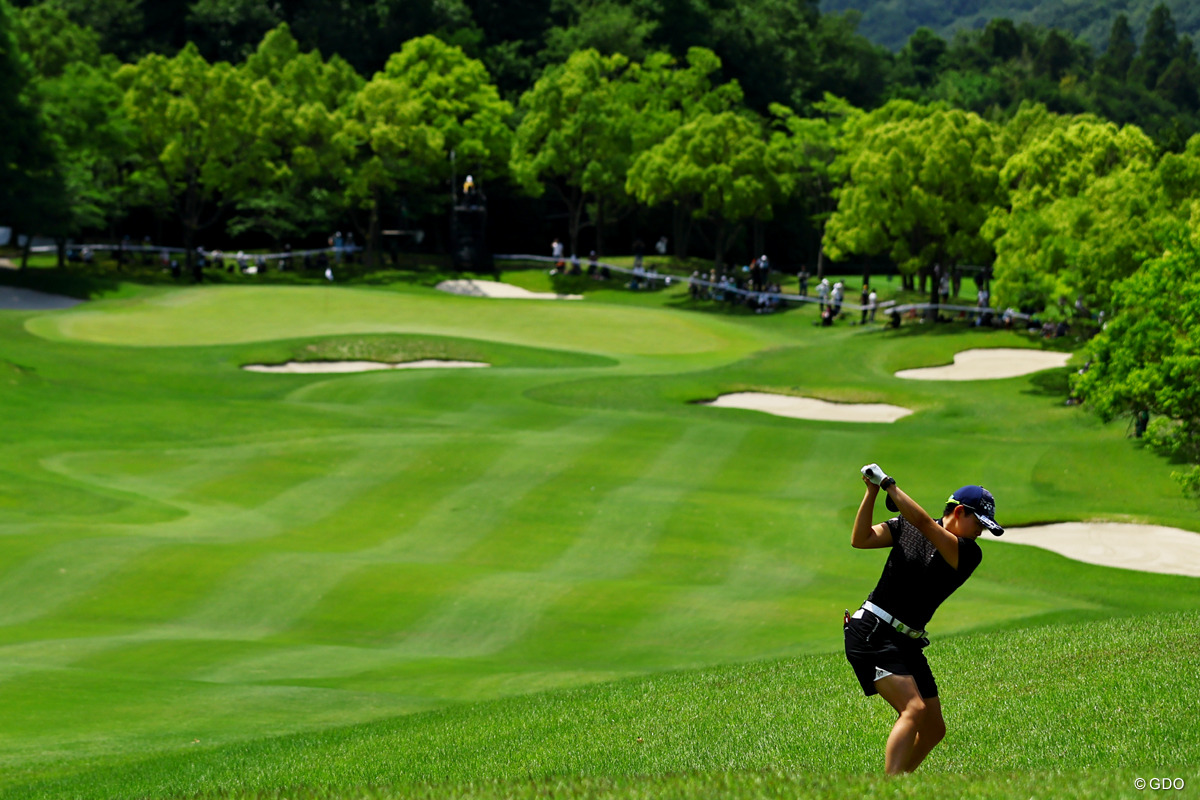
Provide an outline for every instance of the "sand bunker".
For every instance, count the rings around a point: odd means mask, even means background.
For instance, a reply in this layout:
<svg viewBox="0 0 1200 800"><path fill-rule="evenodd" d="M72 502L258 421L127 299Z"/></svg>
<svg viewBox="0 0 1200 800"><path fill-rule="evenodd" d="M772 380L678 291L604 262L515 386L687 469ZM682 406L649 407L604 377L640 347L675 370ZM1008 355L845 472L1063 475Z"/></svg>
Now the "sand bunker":
<svg viewBox="0 0 1200 800"><path fill-rule="evenodd" d="M920 380L963 381L1010 378L1033 373L1046 369L1063 367L1071 357L1072 353L1065 353L1025 349L997 348L968 350L955 354L953 365L903 370L894 374L900 378Z"/></svg>
<svg viewBox="0 0 1200 800"><path fill-rule="evenodd" d="M369 361L329 361L293 362L277 365L247 365L242 368L248 371L266 373L309 374L350 373L387 370L433 368L475 368L490 367L487 363L479 362L435 360L420 360L411 362L389 363Z"/></svg>
<svg viewBox="0 0 1200 800"><path fill-rule="evenodd" d="M1002 538L986 534L987 538L1005 543L1030 545L1049 550L1075 560L1097 565L1200 578L1200 534L1180 529L1149 525L1096 522L1083 523L1067 523L1007 529Z"/></svg>
<svg viewBox="0 0 1200 800"><path fill-rule="evenodd" d="M27 289L3 286L0 289L0 309L7 310L54 310L71 308L82 303L79 299Z"/></svg>
<svg viewBox="0 0 1200 800"><path fill-rule="evenodd" d="M438 290L460 295L482 297L508 299L544 299L577 300L583 299L582 295L567 295L551 293L539 293L531 292L523 288L500 282L484 280L463 279L442 281L436 286Z"/></svg>
<svg viewBox="0 0 1200 800"><path fill-rule="evenodd" d="M911 409L885 404L863 404L833 403L817 399L755 392L743 392L724 395L702 404L725 408L735 408L758 411L784 417L823 421L883 423L891 423L913 413Z"/></svg>

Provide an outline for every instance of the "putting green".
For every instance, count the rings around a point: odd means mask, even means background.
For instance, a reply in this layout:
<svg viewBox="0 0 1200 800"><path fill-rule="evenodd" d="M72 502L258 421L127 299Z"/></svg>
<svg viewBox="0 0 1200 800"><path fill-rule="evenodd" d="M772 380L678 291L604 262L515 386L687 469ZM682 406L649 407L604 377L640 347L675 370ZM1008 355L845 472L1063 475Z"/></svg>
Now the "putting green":
<svg viewBox="0 0 1200 800"><path fill-rule="evenodd" d="M169 292L126 300L104 302L66 314L48 314L29 319L27 329L46 338L134 346L213 345L351 333L415 333L472 338L526 345L549 346L592 353L632 355L681 355L711 353L745 353L771 343L771 337L716 318L676 314L659 309L470 298L436 293L401 293L327 287L214 287Z"/></svg>
<svg viewBox="0 0 1200 800"><path fill-rule="evenodd" d="M862 494L859 466L877 460L930 509L968 480L992 487L1004 524L1107 517L1195 529L1194 509L1170 479L1171 467L1062 399L1065 370L990 382L934 384L896 379L895 370L945 363L960 349L1034 345L1014 332L821 329L809 310L768 317L682 311L679 292L569 303L489 301L420 290L252 287L150 292L63 312L0 312L0 394L10 414L0 485L0 790L161 753L186 754L198 739L206 747L658 671L839 651L841 610L865 599L887 554L852 550L848 531ZM935 638L1073 619L1104 619L1200 604L1200 580L1080 564L1041 550L984 543L984 565L932 621ZM839 402L886 402L921 412L888 425L817 422L693 405L690 401L743 390L803 394ZM431 357L484 361L493 369L388 371L343 375L259 375L239 367L304 357L397 360Z"/></svg>

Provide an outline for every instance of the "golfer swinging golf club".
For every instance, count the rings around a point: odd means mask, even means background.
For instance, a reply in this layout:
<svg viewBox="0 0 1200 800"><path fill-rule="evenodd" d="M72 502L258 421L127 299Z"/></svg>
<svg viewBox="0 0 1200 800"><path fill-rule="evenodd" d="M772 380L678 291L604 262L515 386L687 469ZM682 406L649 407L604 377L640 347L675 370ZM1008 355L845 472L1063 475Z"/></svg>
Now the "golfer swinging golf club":
<svg viewBox="0 0 1200 800"><path fill-rule="evenodd" d="M965 582L982 560L982 552L976 540L985 528L1000 536L1004 530L994 520L995 506L991 493L977 485L964 486L950 495L940 520L935 520L909 497L874 463L860 469L867 489L853 525L852 546L859 549L892 547L879 582L861 608L844 619L845 651L866 696L880 694L900 715L888 738L885 754L886 773L913 772L946 733L936 682L922 650L929 644L924 629L940 604ZM872 527L874 505L880 489L887 493L887 507L900 515Z"/></svg>

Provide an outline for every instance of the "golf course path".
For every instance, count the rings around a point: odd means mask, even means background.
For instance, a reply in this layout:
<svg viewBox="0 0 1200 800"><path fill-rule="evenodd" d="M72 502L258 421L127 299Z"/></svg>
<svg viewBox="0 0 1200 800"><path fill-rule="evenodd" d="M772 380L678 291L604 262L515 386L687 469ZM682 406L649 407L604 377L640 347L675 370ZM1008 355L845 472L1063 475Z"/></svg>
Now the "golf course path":
<svg viewBox="0 0 1200 800"><path fill-rule="evenodd" d="M301 362L291 361L277 365L252 364L243 366L243 370L264 373L304 374L354 373L387 370L434 368L483 368L492 366L483 362L425 359L410 362L392 363L359 360L351 361L319 361Z"/></svg>
<svg viewBox="0 0 1200 800"><path fill-rule="evenodd" d="M79 299L22 288L2 286L0 290L0 310L55 310L72 308L82 303Z"/></svg>
<svg viewBox="0 0 1200 800"><path fill-rule="evenodd" d="M1009 378L1033 373L1047 369L1064 367L1071 357L1071 353L1012 348L970 349L957 353L951 365L902 370L895 373L896 377L915 380L966 381Z"/></svg>
<svg viewBox="0 0 1200 800"><path fill-rule="evenodd" d="M506 299L524 299L579 300L583 299L582 295L567 295L552 293L541 293L533 292L517 286L495 281L468 279L448 280L438 283L436 289L453 294L480 297Z"/></svg>
<svg viewBox="0 0 1200 800"><path fill-rule="evenodd" d="M779 416L809 420L865 423L890 423L914 413L910 409L888 404L866 404L834 403L814 398L790 396L756 392L741 392L722 395L714 400L701 403L710 406L758 411Z"/></svg>
<svg viewBox="0 0 1200 800"><path fill-rule="evenodd" d="M1073 522L1008 529L1002 538L986 534L989 539L1010 543L1036 546L1085 563L1166 574L1200 577L1200 534L1176 528L1149 525L1103 522Z"/></svg>

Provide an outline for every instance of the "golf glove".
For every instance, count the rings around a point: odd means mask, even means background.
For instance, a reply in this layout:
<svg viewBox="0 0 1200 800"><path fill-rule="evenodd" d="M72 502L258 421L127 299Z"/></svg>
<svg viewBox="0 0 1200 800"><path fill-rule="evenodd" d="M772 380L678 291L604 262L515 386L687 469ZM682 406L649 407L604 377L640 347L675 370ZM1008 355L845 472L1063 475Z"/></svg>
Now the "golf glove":
<svg viewBox="0 0 1200 800"><path fill-rule="evenodd" d="M870 482L878 486L882 484L888 477L879 466L878 464L872 463L862 467L861 472Z"/></svg>

